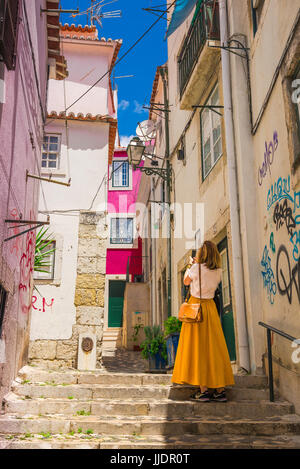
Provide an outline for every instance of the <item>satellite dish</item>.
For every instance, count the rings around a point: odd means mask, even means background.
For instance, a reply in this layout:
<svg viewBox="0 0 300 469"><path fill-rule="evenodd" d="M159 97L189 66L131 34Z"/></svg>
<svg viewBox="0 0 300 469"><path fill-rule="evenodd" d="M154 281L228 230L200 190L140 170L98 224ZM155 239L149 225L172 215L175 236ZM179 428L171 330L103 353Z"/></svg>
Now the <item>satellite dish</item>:
<svg viewBox="0 0 300 469"><path fill-rule="evenodd" d="M136 130L136 134L141 140L145 142L150 141L156 137L156 126L153 120L146 120L138 124L138 126Z"/></svg>

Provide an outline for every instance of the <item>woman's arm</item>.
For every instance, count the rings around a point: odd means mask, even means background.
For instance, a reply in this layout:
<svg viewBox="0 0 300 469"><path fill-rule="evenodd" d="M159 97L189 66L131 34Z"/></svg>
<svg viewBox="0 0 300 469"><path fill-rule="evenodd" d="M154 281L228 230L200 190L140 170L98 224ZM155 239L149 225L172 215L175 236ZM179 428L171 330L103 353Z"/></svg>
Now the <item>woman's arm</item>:
<svg viewBox="0 0 300 469"><path fill-rule="evenodd" d="M195 263L195 258L190 258L190 262L186 271L184 277L183 281L184 285L189 286L192 281L192 279L189 275L190 270L191 266Z"/></svg>

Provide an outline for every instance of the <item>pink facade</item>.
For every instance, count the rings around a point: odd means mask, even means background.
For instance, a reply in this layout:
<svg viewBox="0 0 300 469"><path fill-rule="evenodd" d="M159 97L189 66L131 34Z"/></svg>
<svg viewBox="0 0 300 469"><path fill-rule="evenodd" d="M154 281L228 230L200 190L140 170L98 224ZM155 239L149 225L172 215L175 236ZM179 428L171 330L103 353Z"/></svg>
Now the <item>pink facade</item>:
<svg viewBox="0 0 300 469"><path fill-rule="evenodd" d="M26 170L31 174L40 174L40 153L46 104L48 47L46 15L41 15L40 8L45 8L47 2L40 0L27 2L12 0L9 8L16 8L17 40L14 50L16 56L15 67L11 67L8 62L0 62L1 97L0 101L0 185L1 189L0 206L0 286L6 300L2 302L0 321L0 398L7 391L12 380L20 368L26 363L29 338L29 324L33 283L32 279L36 231L30 231L8 241L6 239L33 226L31 224L21 227L16 223L9 223L4 220L29 220L46 219L38 215L39 180L30 178L26 179Z"/></svg>
<svg viewBox="0 0 300 469"><path fill-rule="evenodd" d="M134 243L136 247L128 249L125 246L120 249L116 248L111 248L107 249L106 274L113 275L123 275L127 273L127 264L129 258L129 272L132 280L134 275L142 275L142 240L139 236ZM135 214L136 210L135 206L142 172L138 171L132 171L132 182L130 190L115 190L108 189L108 213L113 214ZM125 149L120 148L115 150L114 157L114 161L121 159L127 158L127 154Z"/></svg>

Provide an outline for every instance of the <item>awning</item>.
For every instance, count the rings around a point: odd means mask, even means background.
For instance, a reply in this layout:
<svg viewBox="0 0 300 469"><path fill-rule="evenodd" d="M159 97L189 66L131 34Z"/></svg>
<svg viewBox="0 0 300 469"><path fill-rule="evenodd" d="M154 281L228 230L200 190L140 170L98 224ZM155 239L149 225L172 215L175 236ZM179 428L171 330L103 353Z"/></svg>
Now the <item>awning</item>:
<svg viewBox="0 0 300 469"><path fill-rule="evenodd" d="M202 0L176 0L176 2L171 19L166 35L166 38L170 36L183 22L189 15L193 9L196 3L197 4L198 2L197 8L199 8L202 2Z"/></svg>

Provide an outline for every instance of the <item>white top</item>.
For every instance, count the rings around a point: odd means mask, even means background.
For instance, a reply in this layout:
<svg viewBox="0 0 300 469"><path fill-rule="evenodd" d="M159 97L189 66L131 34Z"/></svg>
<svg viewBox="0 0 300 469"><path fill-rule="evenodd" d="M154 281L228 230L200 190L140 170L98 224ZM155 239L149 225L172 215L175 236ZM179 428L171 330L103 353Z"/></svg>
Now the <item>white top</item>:
<svg viewBox="0 0 300 469"><path fill-rule="evenodd" d="M212 270L207 268L205 264L201 264L201 298L205 299L209 299L214 298L215 292L218 286L221 281L222 269L218 269ZM185 277L188 275L192 281L190 285L190 289L191 295L195 297L200 298L199 275L199 263L194 263L191 268L186 271Z"/></svg>

